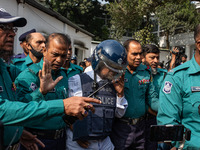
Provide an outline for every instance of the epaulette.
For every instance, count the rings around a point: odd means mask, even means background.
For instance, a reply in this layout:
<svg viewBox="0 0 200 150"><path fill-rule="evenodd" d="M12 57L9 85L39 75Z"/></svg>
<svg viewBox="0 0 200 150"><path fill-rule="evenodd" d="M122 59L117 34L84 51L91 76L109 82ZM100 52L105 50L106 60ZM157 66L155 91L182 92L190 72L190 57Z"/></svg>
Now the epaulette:
<svg viewBox="0 0 200 150"><path fill-rule="evenodd" d="M185 70L189 68L190 66L190 65L189 61L185 63L174 68L167 73L173 75L176 73L182 70Z"/></svg>
<svg viewBox="0 0 200 150"><path fill-rule="evenodd" d="M166 69L158 68L157 69L158 71L163 72L167 72L167 70Z"/></svg>
<svg viewBox="0 0 200 150"><path fill-rule="evenodd" d="M36 75L37 73L38 75L39 70L41 70L40 66L36 64L33 64L28 67L28 68L30 72Z"/></svg>
<svg viewBox="0 0 200 150"><path fill-rule="evenodd" d="M25 62L25 58L14 58L16 59L12 59L11 62L12 64L17 65L15 64L20 63Z"/></svg>

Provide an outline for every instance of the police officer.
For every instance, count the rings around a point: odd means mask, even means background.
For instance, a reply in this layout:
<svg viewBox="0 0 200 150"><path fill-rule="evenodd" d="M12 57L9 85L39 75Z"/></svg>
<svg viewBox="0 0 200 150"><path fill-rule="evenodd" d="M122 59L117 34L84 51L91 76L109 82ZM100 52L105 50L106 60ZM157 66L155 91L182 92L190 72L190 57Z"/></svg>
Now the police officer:
<svg viewBox="0 0 200 150"><path fill-rule="evenodd" d="M69 79L69 96L88 96L99 88L106 84L108 84L92 96L98 97L102 101L102 105L95 105L95 113L92 115L90 111L88 117L81 121L76 121L73 125L73 133L69 128L67 131L67 149L74 150L89 149L93 149L97 150L106 149L113 150L114 147L109 137L112 127L113 120L115 116L120 118L124 114L127 106L127 102L124 97L123 88L123 78L116 83L112 84L111 82L114 78L118 79L122 74L125 70L126 65L126 52L123 46L118 42L114 40L105 40L99 44L96 48L93 53L92 60L92 70L86 73L74 76Z"/></svg>
<svg viewBox="0 0 200 150"><path fill-rule="evenodd" d="M156 93L157 91L158 95L161 87L161 85L167 73L167 70L159 68L158 67L160 51L158 47L156 45L152 44L147 44L143 46L144 63L146 64L146 65L151 67L151 71L153 78L153 83L155 87ZM147 149L156 149L158 143L154 142L151 142L150 139L150 126L152 125L156 125L156 116L152 115L149 112L148 115L146 123L146 133L147 141L146 143ZM169 150L170 148L170 146L164 143L159 143L157 150Z"/></svg>
<svg viewBox="0 0 200 150"><path fill-rule="evenodd" d="M68 79L65 73L64 68L61 68L66 60L67 55L67 51L69 48L70 43L70 39L68 35L66 35L59 33L54 33L49 36L46 45L48 46L44 50L43 55L44 53L44 58L38 63L30 66L25 70L16 78L15 83L17 89L16 92L18 99L23 102L35 101L46 100L46 101L56 99L63 99L67 97ZM57 116L47 121L37 123L37 125L33 125L25 126L26 129L32 133L37 135L38 138L46 145L44 150L59 149L65 149L65 127L66 125L61 116ZM43 60L47 59L51 63L52 71L52 77L54 81L57 77L59 80L62 76L62 81L57 84L54 88L49 91L46 86L42 87L40 85L40 81L38 75L40 75L39 71L43 68ZM47 78L43 80L48 80Z"/></svg>
<svg viewBox="0 0 200 150"><path fill-rule="evenodd" d="M10 126L13 125L21 125L19 126L34 124L34 122L38 122L43 121L49 119L54 116L58 115L62 115L64 113L70 115L76 116L81 119L84 117L80 113L84 114L85 110L84 107L88 106L88 102L98 102L97 100L90 98L73 97L66 99L62 101L56 100L48 102L44 101L37 102L23 103L15 101L15 87L12 83L8 70L8 65L4 63L3 57L10 54L10 51L13 51L14 38L17 27L21 27L25 26L27 22L25 18L12 16L2 8L0 8L0 58L1 56L0 63L0 115L0 120L5 124L4 131L4 142L3 144L6 149L8 145L12 145L8 148L12 149L17 148L18 142L22 132L22 127ZM43 71L43 78L49 74ZM89 108L93 108L91 104ZM73 100L76 99L76 102Z"/></svg>
<svg viewBox="0 0 200 150"><path fill-rule="evenodd" d="M128 65L126 69L125 77L124 81L125 81L124 89L125 97L128 102L128 107L125 114L122 118L116 120L113 126L113 130L111 135L111 139L114 145L116 150L133 149L141 150L145 149L145 119L147 111L151 109L157 111L158 103L158 95L155 91L155 88L152 82L150 68L146 66L141 64L142 54L142 48L139 42L133 39L125 41L124 46L126 48L127 54Z"/></svg>
<svg viewBox="0 0 200 150"><path fill-rule="evenodd" d="M26 37L28 34L36 32L36 30L34 29L32 29L26 32L21 35L20 35L19 39L20 43L21 48L22 46L23 52L22 54L20 53L14 56L13 57L12 61L19 58L24 58L28 55L29 51L28 50L26 41Z"/></svg>
<svg viewBox="0 0 200 150"><path fill-rule="evenodd" d="M159 102L160 100L160 106L158 111L157 120L159 125L170 124L181 124L190 129L191 131L191 140L185 142L184 149L200 149L200 145L199 144L200 140L199 136L200 132L200 99L199 101L200 93L200 78L199 74L200 68L200 24L195 29L194 33L194 37L196 48L195 54L192 59L177 67L171 70L167 75L165 79L161 88Z"/></svg>
<svg viewBox="0 0 200 150"><path fill-rule="evenodd" d="M70 62L74 64L77 64L77 59L76 55L73 55L71 58Z"/></svg>
<svg viewBox="0 0 200 150"><path fill-rule="evenodd" d="M45 48L45 44L46 40L45 38L42 34L37 32L32 32L34 33L29 33L26 37L26 45L28 50L28 54L27 57L20 59L19 58L17 59L12 60L11 68L11 75L13 80L24 70L28 67L34 63L38 63L40 61L43 56L43 49ZM13 63L14 66L12 66Z"/></svg>
<svg viewBox="0 0 200 150"><path fill-rule="evenodd" d="M71 39L70 41L70 45L67 53L67 57L65 62L63 66L64 69L65 67L67 76L69 78L74 75L77 74L79 74L83 72L83 71L82 67L79 66L75 64L71 63L72 50L71 43Z"/></svg>

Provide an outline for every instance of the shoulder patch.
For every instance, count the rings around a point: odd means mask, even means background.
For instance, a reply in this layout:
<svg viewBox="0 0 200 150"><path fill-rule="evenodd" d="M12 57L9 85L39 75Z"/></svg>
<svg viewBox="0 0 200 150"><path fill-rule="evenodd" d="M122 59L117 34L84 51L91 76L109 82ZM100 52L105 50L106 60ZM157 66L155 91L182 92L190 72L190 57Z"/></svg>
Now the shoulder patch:
<svg viewBox="0 0 200 150"><path fill-rule="evenodd" d="M171 93L171 89L173 85L171 82L167 81L166 81L164 85L163 92L167 94Z"/></svg>
<svg viewBox="0 0 200 150"><path fill-rule="evenodd" d="M36 84L32 82L30 86L30 87L34 92L37 88L37 85Z"/></svg>

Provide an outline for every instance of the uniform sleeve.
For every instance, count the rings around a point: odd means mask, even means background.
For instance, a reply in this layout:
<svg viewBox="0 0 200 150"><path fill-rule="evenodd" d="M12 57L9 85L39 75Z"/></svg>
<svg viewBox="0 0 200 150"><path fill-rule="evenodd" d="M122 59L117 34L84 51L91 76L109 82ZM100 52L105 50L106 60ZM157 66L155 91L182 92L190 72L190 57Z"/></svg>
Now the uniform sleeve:
<svg viewBox="0 0 200 150"><path fill-rule="evenodd" d="M123 117L125 113L128 106L128 103L126 99L124 98L126 97L119 97L117 96L116 102L116 106L115 115L118 119L119 118Z"/></svg>
<svg viewBox="0 0 200 150"><path fill-rule="evenodd" d="M155 85L154 87L153 82L150 82L148 90L148 96L147 94L148 99L148 103L151 108L155 111L157 112L158 111L159 101L158 94L155 89Z"/></svg>
<svg viewBox="0 0 200 150"><path fill-rule="evenodd" d="M39 78L35 75L28 71L28 69L27 69L21 73L20 74L16 79L15 81L16 89L17 100L23 102L37 101L38 102L45 99L44 95L39 91Z"/></svg>
<svg viewBox="0 0 200 150"><path fill-rule="evenodd" d="M181 89L179 85L180 85L178 79L175 79L174 76L168 75L167 75L163 84L160 91L159 100L160 105L158 110L157 121L159 125L172 124L176 124L180 123L180 119L182 107Z"/></svg>
<svg viewBox="0 0 200 150"><path fill-rule="evenodd" d="M0 103L1 107L0 112L0 120L6 125L16 125L27 126L33 124L34 124L34 122L38 121L38 122L50 119L52 117L65 114L64 113L64 106L63 101L57 100L47 101L43 101L37 102L33 101L28 103L24 103L16 101L10 101L6 99L2 99L0 96Z"/></svg>

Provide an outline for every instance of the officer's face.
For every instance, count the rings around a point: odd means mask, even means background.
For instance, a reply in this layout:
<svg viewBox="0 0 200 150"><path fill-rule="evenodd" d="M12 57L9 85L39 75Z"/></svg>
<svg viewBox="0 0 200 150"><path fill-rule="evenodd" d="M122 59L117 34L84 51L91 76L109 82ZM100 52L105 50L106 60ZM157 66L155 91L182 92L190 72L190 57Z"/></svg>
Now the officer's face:
<svg viewBox="0 0 200 150"><path fill-rule="evenodd" d="M48 60L51 64L53 70L57 70L61 68L66 60L67 56L67 52L69 48L69 46L64 44L61 44L56 38L50 40L49 45L47 49L44 49L44 58Z"/></svg>
<svg viewBox="0 0 200 150"><path fill-rule="evenodd" d="M159 53L147 53L145 57L145 60L147 64L149 64L150 67L154 69L156 69L158 67L159 57Z"/></svg>
<svg viewBox="0 0 200 150"><path fill-rule="evenodd" d="M15 34L16 35L13 29L13 24L11 23L7 24L0 24L0 44L1 58L3 54L8 54L13 52L14 38Z"/></svg>
<svg viewBox="0 0 200 150"><path fill-rule="evenodd" d="M32 45L33 49L39 52L43 52L41 51L45 48L45 44L46 40L44 36L40 33L36 33L38 32L34 33L31 33L31 39L32 40L28 41L27 45L28 43L28 48L30 51Z"/></svg>
<svg viewBox="0 0 200 150"><path fill-rule="evenodd" d="M133 42L132 41L129 45L129 48L127 52L127 58L128 64L132 69L132 67L134 68L138 67L141 63L142 57L142 49L140 44Z"/></svg>
<svg viewBox="0 0 200 150"><path fill-rule="evenodd" d="M71 59L72 53L72 49L70 44L67 54L67 58L66 61L70 61Z"/></svg>

